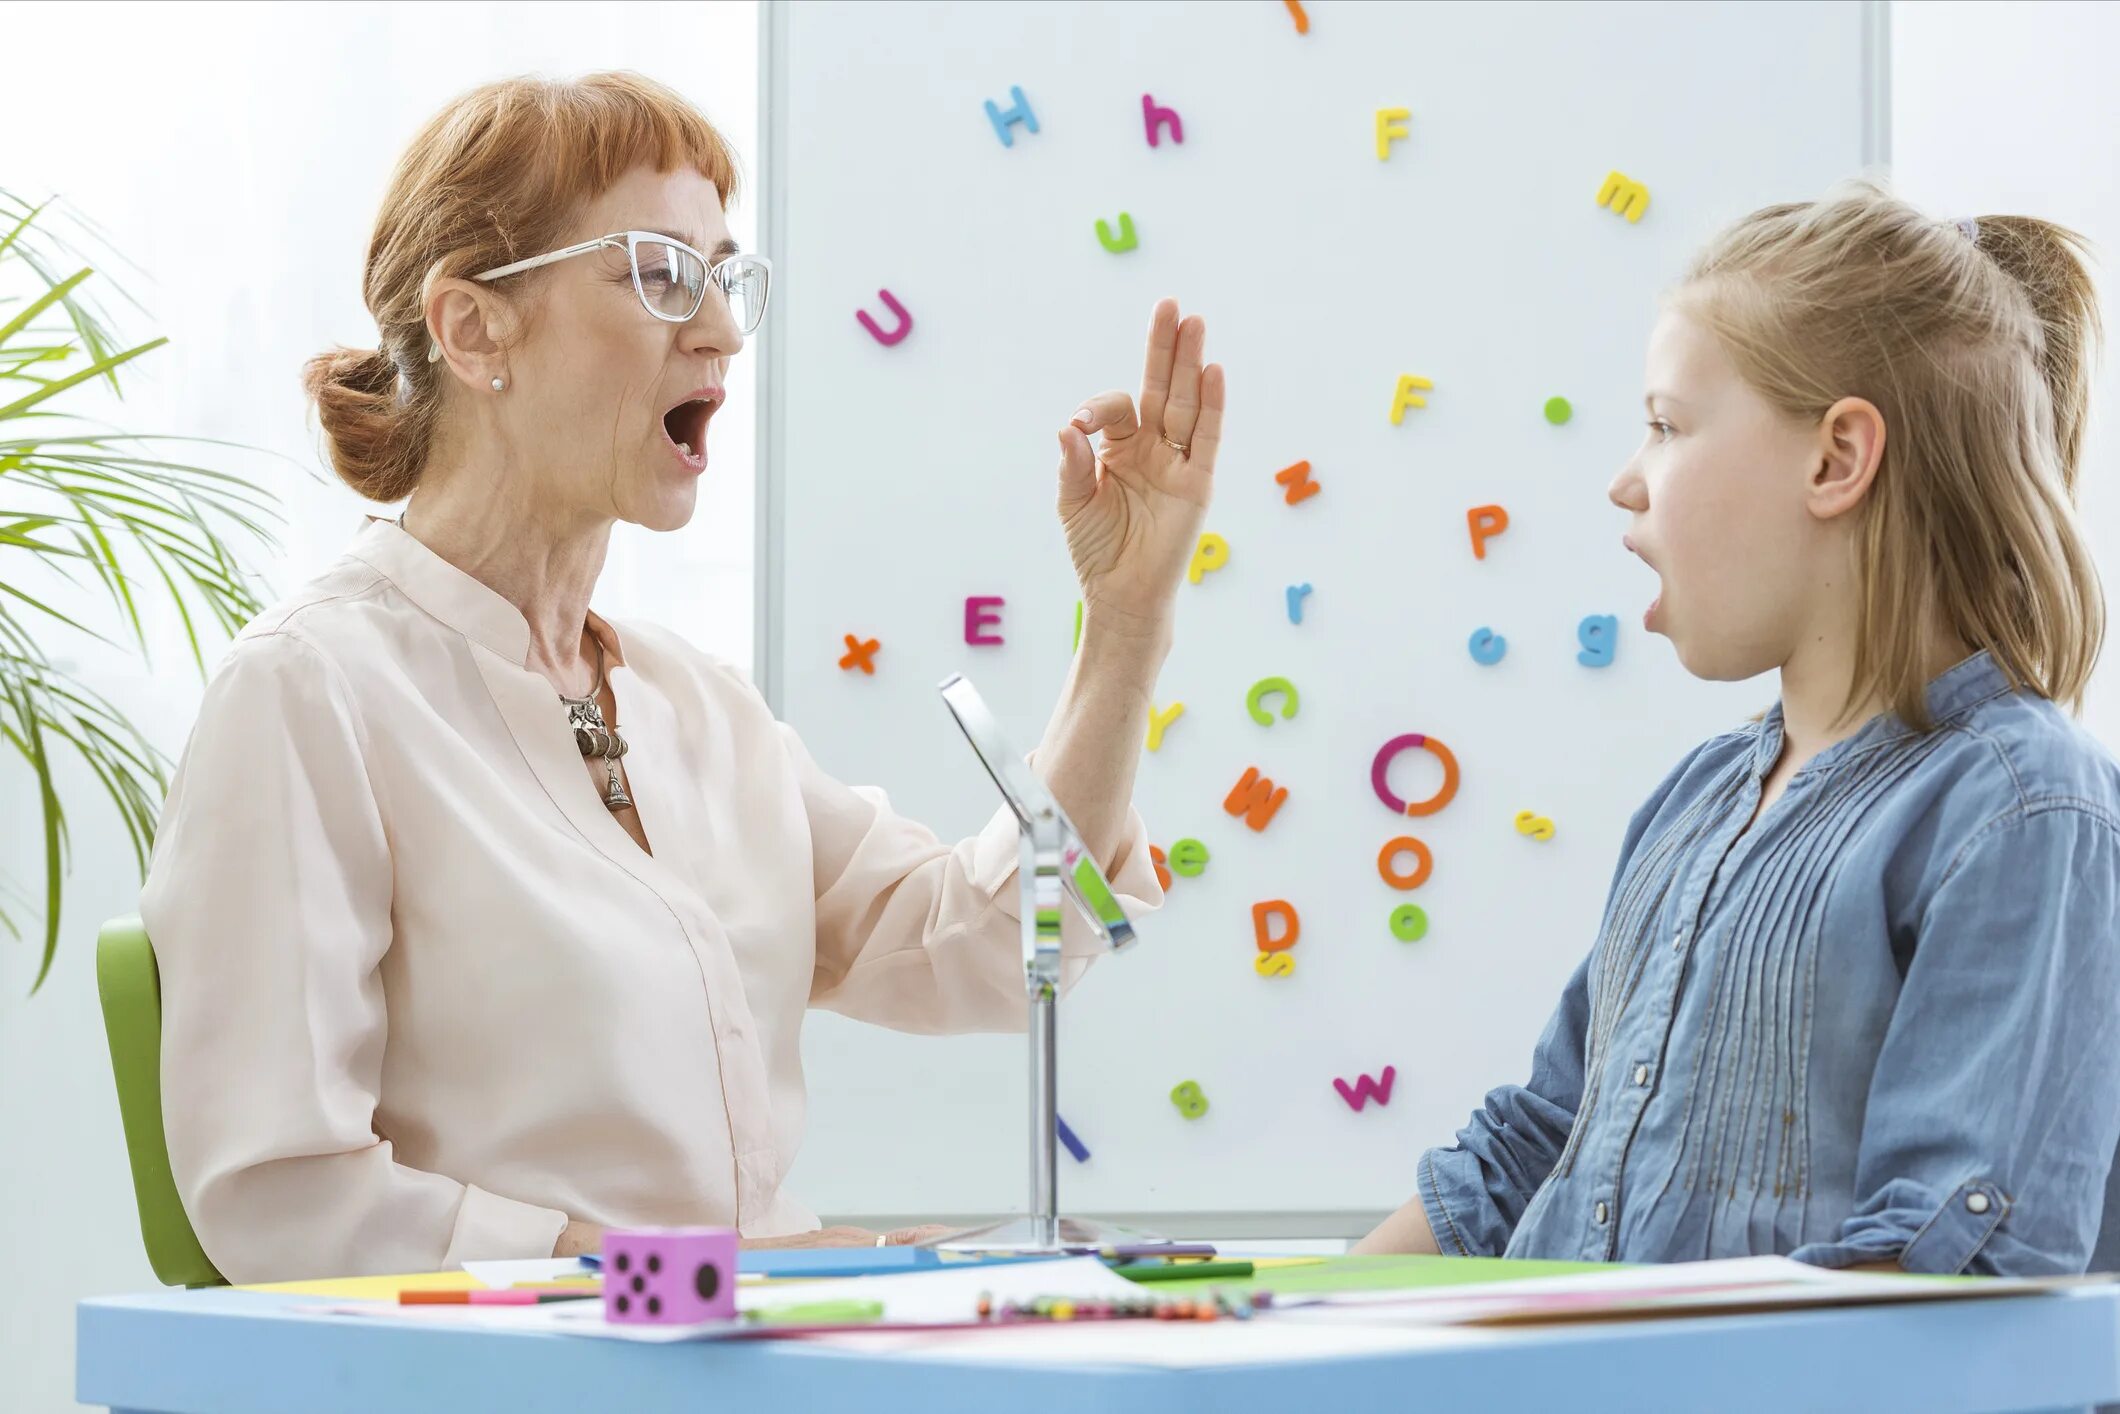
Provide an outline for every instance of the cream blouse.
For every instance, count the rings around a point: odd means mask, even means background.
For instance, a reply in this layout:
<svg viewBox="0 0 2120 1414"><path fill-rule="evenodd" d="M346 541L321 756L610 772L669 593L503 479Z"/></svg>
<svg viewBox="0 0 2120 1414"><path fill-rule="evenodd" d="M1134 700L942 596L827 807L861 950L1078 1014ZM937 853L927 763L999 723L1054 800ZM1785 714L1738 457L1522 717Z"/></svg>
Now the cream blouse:
<svg viewBox="0 0 2120 1414"><path fill-rule="evenodd" d="M806 1105L798 1036L811 1004L908 1031L1010 1030L1024 1025L1015 822L1006 811L955 847L892 811L883 792L832 780L740 675L662 628L588 620L605 647L629 780L652 857L606 811L547 678L528 668L529 628L514 606L391 522L374 520L320 577L246 627L212 678L166 805L140 907L162 971L164 1120L174 1179L206 1253L232 1282L440 1269L468 1259L548 1256L569 1218L614 1225L721 1223L758 1237L814 1228L817 1218L781 1187L802 1136ZM1131 813L1111 879L1130 914L1162 903L1139 813ZM1096 945L1070 911L1066 948L1076 977Z"/></svg>

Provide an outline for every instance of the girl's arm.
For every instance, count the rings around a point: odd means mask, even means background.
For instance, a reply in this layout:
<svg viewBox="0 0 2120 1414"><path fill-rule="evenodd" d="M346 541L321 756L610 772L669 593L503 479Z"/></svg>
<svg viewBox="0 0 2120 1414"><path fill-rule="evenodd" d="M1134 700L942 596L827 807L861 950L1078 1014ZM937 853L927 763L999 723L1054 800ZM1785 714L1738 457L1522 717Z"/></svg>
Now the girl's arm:
<svg viewBox="0 0 2120 1414"><path fill-rule="evenodd" d="M2099 1235L2107 1181L2120 1140L2120 900L2120 823L2100 807L2072 796L2015 802L1946 862L1919 919L1912 956L1871 1078L1855 1174L1855 1203L1833 1241L1807 1244L1790 1255L1830 1267L1881 1263L1886 1269L2007 1276L2083 1272Z"/></svg>
<svg viewBox="0 0 2120 1414"><path fill-rule="evenodd" d="M1417 1163L1415 1195L1353 1249L1362 1254L1393 1252L1501 1256L1532 1198L1563 1152L1582 1098L1588 1018L1588 956L1573 974L1534 1051L1530 1077L1525 1085L1504 1085L1490 1092L1450 1147L1430 1149Z"/></svg>
<svg viewBox="0 0 2120 1414"><path fill-rule="evenodd" d="M1422 1200L1416 1196L1387 1218L1375 1229L1351 1248L1351 1255L1369 1255L1399 1253L1426 1255L1438 1254L1440 1250L1431 1231Z"/></svg>

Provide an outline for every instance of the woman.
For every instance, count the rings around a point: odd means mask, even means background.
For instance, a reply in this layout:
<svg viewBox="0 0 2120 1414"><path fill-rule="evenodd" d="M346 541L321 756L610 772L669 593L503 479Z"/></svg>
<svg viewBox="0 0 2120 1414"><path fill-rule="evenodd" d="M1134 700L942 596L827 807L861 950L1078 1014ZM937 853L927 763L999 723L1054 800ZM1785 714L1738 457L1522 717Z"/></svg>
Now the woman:
<svg viewBox="0 0 2120 1414"><path fill-rule="evenodd" d="M764 311L768 270L729 241L723 212L736 184L731 154L704 118L663 86L617 73L566 83L514 79L467 94L434 119L401 160L373 233L363 285L381 347L320 355L306 370L339 475L372 501L410 500L400 520L371 520L338 563L245 629L211 683L169 800L141 907L162 968L165 1120L173 1172L205 1251L232 1281L443 1268L464 1260L593 1251L606 1224L733 1223L752 1242L872 1242L874 1234L827 1230L781 1186L804 1127L799 1025L810 1004L909 1030L1011 1029L1023 1018L1011 816L954 847L820 770L739 675L661 628L608 622L589 608L614 521L671 531L690 520L727 369ZM1177 584L1207 507L1223 400L1222 371L1201 365L1204 325L1156 307L1141 398L1099 394L1060 433L1059 510L1087 606L1080 651L1035 762L1133 911L1162 901L1130 791Z"/></svg>

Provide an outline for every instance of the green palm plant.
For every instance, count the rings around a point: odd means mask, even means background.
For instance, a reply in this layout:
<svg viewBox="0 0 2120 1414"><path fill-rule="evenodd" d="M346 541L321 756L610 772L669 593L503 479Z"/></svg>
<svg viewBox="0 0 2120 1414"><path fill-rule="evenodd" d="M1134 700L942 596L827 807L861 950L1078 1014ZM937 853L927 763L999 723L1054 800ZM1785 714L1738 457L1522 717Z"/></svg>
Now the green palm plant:
<svg viewBox="0 0 2120 1414"><path fill-rule="evenodd" d="M174 610L202 679L207 671L198 628L203 618L230 635L261 609L231 543L246 538L267 549L276 543L264 522L280 520L275 498L237 475L160 456L164 444L231 446L198 439L127 434L55 407L54 399L97 383L122 400L118 369L168 342L162 337L126 348L85 286L96 272L73 243L57 233L53 202L31 205L0 189L0 737L28 766L41 820L42 900L7 877L23 862L12 848L0 856L0 926L20 939L19 918L41 915L43 942L33 994L48 976L56 951L70 851L67 817L53 767L68 752L86 765L120 815L143 878L171 763L122 711L55 659L49 642L76 634L151 656L142 607ZM74 602L83 595L106 605L121 638L97 631Z"/></svg>

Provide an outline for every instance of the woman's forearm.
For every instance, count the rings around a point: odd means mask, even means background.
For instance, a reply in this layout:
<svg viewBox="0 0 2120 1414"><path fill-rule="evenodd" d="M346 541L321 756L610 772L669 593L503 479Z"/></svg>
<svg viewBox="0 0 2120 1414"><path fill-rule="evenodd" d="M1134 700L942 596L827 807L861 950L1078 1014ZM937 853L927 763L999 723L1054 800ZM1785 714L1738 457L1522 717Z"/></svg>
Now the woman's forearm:
<svg viewBox="0 0 2120 1414"><path fill-rule="evenodd" d="M1112 872L1130 807L1137 767L1145 739L1155 682L1171 642L1168 621L1098 624L1093 617L1085 623L1080 649L1073 659L1067 681L1035 757L1035 767L1075 825L1094 858Z"/></svg>

